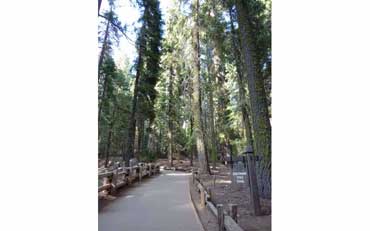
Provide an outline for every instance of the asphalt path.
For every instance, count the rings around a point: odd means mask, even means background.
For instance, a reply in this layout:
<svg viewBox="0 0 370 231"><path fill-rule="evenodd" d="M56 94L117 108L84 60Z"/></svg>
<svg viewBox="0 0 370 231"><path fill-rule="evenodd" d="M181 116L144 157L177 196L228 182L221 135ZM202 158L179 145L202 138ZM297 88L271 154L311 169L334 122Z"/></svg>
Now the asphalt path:
<svg viewBox="0 0 370 231"><path fill-rule="evenodd" d="M198 218L190 198L188 179L191 174L171 171L163 171L160 175L154 176L141 182L127 189L114 201L105 207L100 211L98 220L99 224L99 231L204 231Z"/></svg>

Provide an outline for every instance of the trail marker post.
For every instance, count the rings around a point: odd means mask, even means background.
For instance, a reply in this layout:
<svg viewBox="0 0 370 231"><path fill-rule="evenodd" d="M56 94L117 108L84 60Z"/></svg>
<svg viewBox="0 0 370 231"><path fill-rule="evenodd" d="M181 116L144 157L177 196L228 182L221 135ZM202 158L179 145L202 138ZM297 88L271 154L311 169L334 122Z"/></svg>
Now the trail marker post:
<svg viewBox="0 0 370 231"><path fill-rule="evenodd" d="M237 223L237 205L235 204L229 204L229 214L232 219Z"/></svg>
<svg viewBox="0 0 370 231"><path fill-rule="evenodd" d="M218 231L223 231L225 230L224 219L225 218L223 205L221 204L217 204L217 211L218 225L218 229L219 227Z"/></svg>

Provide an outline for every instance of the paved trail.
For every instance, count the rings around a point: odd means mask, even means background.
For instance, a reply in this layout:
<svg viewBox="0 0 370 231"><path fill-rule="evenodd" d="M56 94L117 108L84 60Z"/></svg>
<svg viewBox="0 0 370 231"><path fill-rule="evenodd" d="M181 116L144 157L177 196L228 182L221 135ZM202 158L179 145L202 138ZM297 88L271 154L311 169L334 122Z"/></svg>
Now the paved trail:
<svg viewBox="0 0 370 231"><path fill-rule="evenodd" d="M124 194L108 205L99 212L99 231L204 231L194 209L190 198L189 191L188 178L190 174L168 171L164 171L158 176L144 180L143 182L127 190Z"/></svg>

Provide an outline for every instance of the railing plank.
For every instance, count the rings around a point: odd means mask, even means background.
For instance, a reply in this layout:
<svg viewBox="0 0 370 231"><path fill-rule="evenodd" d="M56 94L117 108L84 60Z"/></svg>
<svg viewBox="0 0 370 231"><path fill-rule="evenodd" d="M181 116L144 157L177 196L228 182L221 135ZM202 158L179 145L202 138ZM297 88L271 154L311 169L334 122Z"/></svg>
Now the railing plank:
<svg viewBox="0 0 370 231"><path fill-rule="evenodd" d="M243 231L243 230L230 216L226 215L224 219L224 221L225 227L227 231Z"/></svg>

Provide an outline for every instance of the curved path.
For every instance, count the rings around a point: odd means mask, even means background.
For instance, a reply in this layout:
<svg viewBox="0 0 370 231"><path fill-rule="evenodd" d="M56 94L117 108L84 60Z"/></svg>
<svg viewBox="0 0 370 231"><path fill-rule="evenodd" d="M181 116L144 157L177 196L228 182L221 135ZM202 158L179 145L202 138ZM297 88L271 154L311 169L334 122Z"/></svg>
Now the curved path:
<svg viewBox="0 0 370 231"><path fill-rule="evenodd" d="M127 189L124 194L102 209L99 213L99 231L203 231L202 226L197 216L190 198L188 178L190 174L168 171L164 171L159 175L145 180L141 183L137 184L131 188Z"/></svg>

